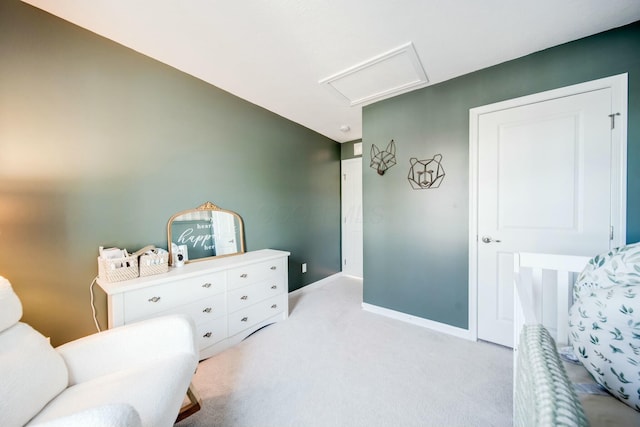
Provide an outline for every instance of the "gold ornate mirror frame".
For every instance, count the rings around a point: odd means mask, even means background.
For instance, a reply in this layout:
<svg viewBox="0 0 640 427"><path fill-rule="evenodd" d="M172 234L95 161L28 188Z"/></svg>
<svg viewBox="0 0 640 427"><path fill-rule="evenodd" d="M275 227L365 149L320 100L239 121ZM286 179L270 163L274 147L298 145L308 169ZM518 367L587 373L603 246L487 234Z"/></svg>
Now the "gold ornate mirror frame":
<svg viewBox="0 0 640 427"><path fill-rule="evenodd" d="M242 218L235 212L222 209L209 201L196 208L182 211L175 214L169 219L167 226L167 236L170 265L176 265L176 256L182 256L185 263L205 260L214 258L238 255L245 252L244 237L244 228ZM177 246L179 253L174 253Z"/></svg>

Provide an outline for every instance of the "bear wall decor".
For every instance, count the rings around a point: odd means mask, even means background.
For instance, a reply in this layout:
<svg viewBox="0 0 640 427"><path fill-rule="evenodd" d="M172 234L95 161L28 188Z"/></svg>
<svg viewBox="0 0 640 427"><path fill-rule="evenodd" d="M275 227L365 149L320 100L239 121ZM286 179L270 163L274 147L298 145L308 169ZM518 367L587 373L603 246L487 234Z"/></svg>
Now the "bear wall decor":
<svg viewBox="0 0 640 427"><path fill-rule="evenodd" d="M438 188L442 182L445 175L445 173L441 163L442 158L442 154L436 154L433 158L424 160L419 160L416 158L410 158L410 168L408 176L409 182L414 190Z"/></svg>

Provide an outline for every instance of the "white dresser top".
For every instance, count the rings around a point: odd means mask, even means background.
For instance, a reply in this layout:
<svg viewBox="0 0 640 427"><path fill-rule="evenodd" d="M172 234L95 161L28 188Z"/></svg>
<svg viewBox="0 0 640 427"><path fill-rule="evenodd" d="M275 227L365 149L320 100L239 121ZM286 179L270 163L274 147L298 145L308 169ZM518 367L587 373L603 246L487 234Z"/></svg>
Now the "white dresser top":
<svg viewBox="0 0 640 427"><path fill-rule="evenodd" d="M162 283L173 281L178 277L182 279L207 273L226 270L230 268L240 267L258 262L290 256L290 252L270 249L262 249L264 250L253 251L238 255L210 259L188 263L181 267L170 267L169 271L165 273L137 278L125 281L115 282L109 282L99 279L97 281L98 285L109 295L113 295L132 290Z"/></svg>

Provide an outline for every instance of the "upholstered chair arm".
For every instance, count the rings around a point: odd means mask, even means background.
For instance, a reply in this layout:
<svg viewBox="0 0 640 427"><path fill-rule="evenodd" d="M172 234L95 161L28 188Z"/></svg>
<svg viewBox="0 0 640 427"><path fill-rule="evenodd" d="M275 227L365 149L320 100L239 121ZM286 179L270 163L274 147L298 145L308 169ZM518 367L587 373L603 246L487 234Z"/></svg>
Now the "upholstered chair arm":
<svg viewBox="0 0 640 427"><path fill-rule="evenodd" d="M190 317L179 315L172 315L145 320L108 330L73 341L56 348L65 361L69 372L69 386L115 372L129 369L142 364L146 365L151 361L182 353L191 360L195 371L198 359L198 353L193 322Z"/></svg>
<svg viewBox="0 0 640 427"><path fill-rule="evenodd" d="M140 417L136 410L130 405L122 403L123 404L111 404L99 406L70 415L42 423L34 424L33 427L141 427L142 425Z"/></svg>

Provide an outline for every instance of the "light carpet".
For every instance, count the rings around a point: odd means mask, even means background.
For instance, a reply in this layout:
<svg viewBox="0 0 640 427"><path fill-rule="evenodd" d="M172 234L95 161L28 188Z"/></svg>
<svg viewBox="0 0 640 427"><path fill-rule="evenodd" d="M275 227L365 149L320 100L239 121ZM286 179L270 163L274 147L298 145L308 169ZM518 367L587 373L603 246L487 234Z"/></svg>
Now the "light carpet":
<svg viewBox="0 0 640 427"><path fill-rule="evenodd" d="M315 287L304 288L290 296L290 318L264 328L237 345L200 363L193 382L203 401L203 409L176 425L182 427L243 427L422 426L512 426L512 354L510 349L483 342L472 342L362 310L362 281L347 277L339 277Z"/></svg>

